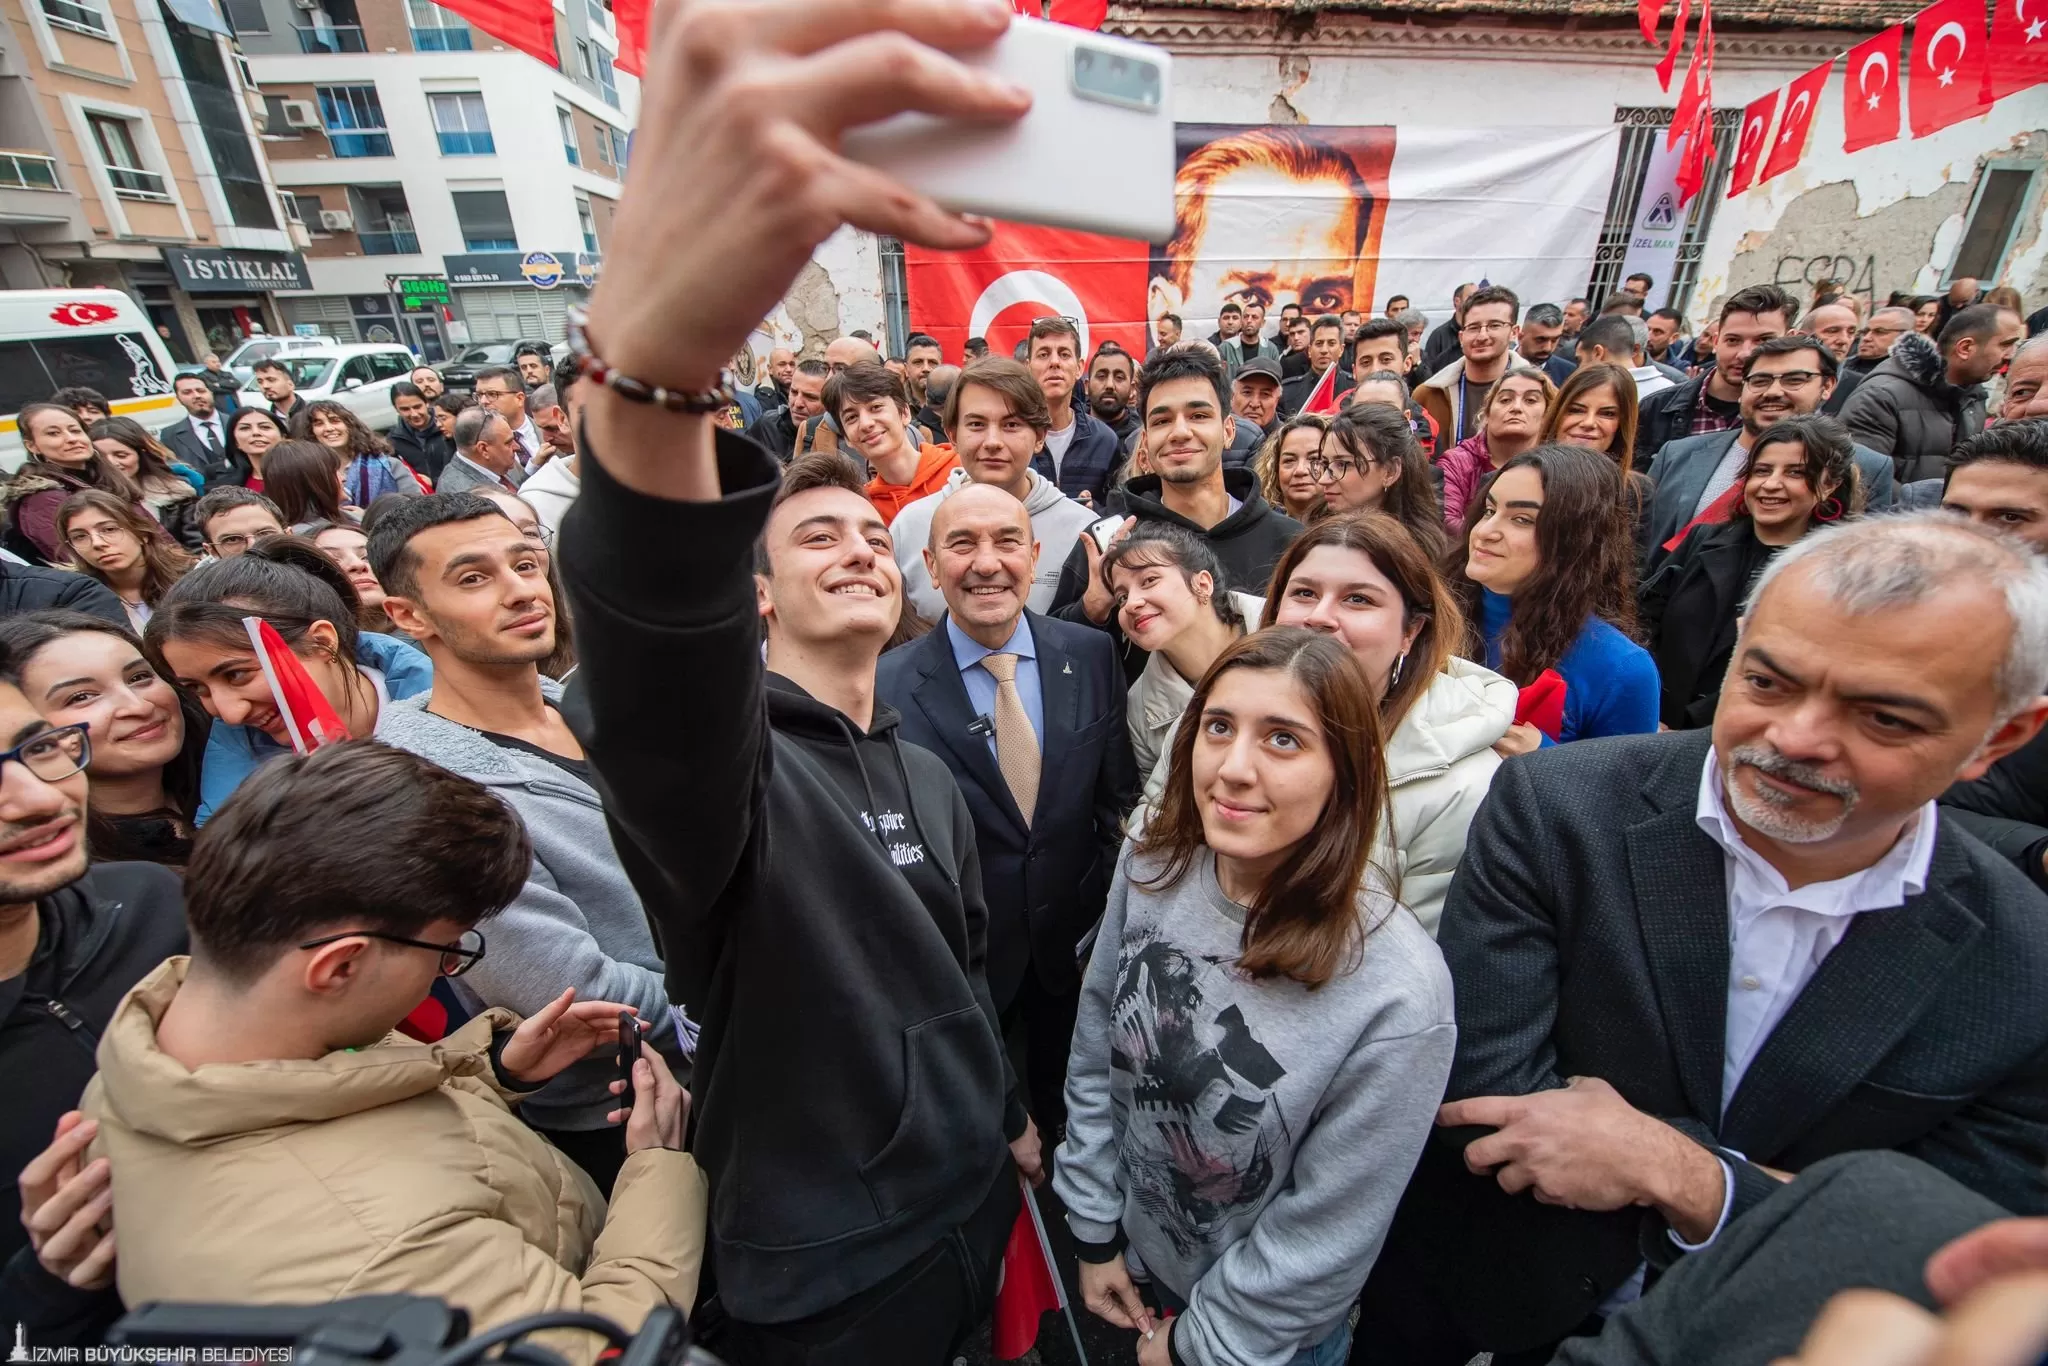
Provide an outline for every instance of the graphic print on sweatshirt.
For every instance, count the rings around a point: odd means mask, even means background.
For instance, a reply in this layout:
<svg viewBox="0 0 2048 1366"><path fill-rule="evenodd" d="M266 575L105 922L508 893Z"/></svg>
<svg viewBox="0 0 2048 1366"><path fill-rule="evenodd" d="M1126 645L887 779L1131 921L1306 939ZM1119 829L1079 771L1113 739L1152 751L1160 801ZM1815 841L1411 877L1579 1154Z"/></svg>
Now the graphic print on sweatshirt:
<svg viewBox="0 0 2048 1366"><path fill-rule="evenodd" d="M910 821L903 813L885 809L880 816L880 833L894 865L900 868L926 863L926 852L924 844L898 838L912 832ZM877 831L877 820L864 810L860 817L871 832Z"/></svg>
<svg viewBox="0 0 2048 1366"><path fill-rule="evenodd" d="M1205 988L1228 989L1223 961L1191 954L1149 935L1125 942L1112 1009L1111 1068L1131 1075L1129 1113L1118 1117L1124 1137L1123 1159L1135 1200L1185 1257L1211 1242L1218 1227L1263 1200L1274 1177L1274 1154L1291 1150L1287 1126L1273 1089L1287 1073L1249 1029L1238 1006L1212 1011Z"/></svg>

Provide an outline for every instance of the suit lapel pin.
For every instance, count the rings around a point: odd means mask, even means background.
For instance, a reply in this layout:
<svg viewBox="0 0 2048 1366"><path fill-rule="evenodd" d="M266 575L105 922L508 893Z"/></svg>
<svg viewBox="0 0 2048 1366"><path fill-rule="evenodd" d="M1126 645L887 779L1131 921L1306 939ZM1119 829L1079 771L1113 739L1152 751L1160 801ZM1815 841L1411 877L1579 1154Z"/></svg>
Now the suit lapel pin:
<svg viewBox="0 0 2048 1366"><path fill-rule="evenodd" d="M1072 674L1071 662L1069 660L1063 667L1062 673L1068 676Z"/></svg>

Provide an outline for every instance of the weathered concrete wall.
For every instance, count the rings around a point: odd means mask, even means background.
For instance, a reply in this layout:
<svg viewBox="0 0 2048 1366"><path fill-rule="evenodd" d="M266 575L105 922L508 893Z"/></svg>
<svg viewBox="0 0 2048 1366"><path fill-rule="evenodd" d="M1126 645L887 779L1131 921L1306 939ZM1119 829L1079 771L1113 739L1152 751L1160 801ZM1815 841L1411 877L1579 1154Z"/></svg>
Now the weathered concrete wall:
<svg viewBox="0 0 2048 1366"><path fill-rule="evenodd" d="M885 332L879 242L873 235L844 228L821 245L777 309L750 338L750 348L762 361L775 346L796 350L800 358L821 357L828 342L859 329L880 337Z"/></svg>

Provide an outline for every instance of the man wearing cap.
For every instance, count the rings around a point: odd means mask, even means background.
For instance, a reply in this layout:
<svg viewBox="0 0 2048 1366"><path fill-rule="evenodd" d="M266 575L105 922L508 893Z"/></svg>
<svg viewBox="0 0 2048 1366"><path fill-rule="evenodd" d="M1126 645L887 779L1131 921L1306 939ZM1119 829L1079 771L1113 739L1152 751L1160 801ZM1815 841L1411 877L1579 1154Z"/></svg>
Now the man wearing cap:
<svg viewBox="0 0 2048 1366"><path fill-rule="evenodd" d="M1261 439L1276 423L1282 385L1281 362L1272 358L1261 356L1245 363L1237 372L1232 389L1232 412L1240 428L1248 423L1257 426Z"/></svg>

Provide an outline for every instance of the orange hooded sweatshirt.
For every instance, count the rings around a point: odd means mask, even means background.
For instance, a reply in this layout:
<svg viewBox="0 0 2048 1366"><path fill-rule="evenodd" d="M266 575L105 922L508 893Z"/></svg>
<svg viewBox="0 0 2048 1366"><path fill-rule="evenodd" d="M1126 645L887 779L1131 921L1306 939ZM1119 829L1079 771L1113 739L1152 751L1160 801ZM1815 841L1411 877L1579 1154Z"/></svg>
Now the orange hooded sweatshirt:
<svg viewBox="0 0 2048 1366"><path fill-rule="evenodd" d="M943 489L959 460L951 444L928 443L921 448L919 464L910 483L906 485L888 484L878 476L869 482L863 492L886 521L891 523L905 505Z"/></svg>

